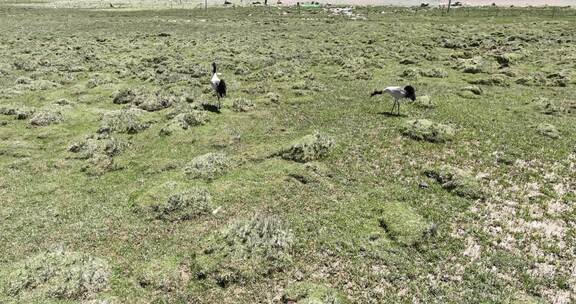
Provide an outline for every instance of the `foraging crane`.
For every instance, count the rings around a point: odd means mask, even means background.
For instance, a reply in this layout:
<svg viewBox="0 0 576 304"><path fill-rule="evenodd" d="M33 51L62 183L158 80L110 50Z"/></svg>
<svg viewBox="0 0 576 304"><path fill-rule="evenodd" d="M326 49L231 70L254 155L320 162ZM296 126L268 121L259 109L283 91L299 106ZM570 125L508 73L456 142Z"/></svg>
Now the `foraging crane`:
<svg viewBox="0 0 576 304"><path fill-rule="evenodd" d="M212 65L212 69L213 73L212 74L211 83L212 87L215 92L218 99L218 108L220 109L221 105L220 102L220 98L222 98L226 97L226 84L224 80L219 78L221 74L217 72L217 67L215 62L213 62Z"/></svg>
<svg viewBox="0 0 576 304"><path fill-rule="evenodd" d="M371 94L371 98L376 95L381 95L384 93L391 95L394 99L393 109L389 112L392 114L397 104L397 115L400 115L400 101L405 98L414 101L416 100L415 90L413 86L408 85L403 88L399 87L387 87L383 90L376 90Z"/></svg>

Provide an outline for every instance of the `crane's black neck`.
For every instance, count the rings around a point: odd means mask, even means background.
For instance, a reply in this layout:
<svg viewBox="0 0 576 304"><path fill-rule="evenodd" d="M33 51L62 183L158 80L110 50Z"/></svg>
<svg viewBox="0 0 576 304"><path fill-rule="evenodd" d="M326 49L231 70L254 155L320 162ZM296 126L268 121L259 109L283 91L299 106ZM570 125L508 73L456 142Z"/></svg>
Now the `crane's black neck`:
<svg viewBox="0 0 576 304"><path fill-rule="evenodd" d="M213 74L216 74L217 66L216 68L216 63L212 63L212 68Z"/></svg>

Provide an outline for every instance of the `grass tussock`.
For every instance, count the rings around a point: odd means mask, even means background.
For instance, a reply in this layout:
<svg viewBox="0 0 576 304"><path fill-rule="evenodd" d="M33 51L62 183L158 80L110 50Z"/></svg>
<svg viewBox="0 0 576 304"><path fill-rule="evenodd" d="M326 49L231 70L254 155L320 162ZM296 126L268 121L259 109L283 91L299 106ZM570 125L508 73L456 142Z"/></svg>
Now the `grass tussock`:
<svg viewBox="0 0 576 304"><path fill-rule="evenodd" d="M278 155L284 159L303 163L320 159L328 155L331 150L335 147L335 140L331 137L322 133L316 132L316 133L304 136L304 137L294 142L288 147L279 152Z"/></svg>
<svg viewBox="0 0 576 304"><path fill-rule="evenodd" d="M553 139L557 139L560 137L560 133L556 126L546 123L542 123L537 126L537 133L543 136Z"/></svg>
<svg viewBox="0 0 576 304"><path fill-rule="evenodd" d="M232 163L228 156L222 153L208 153L197 157L187 164L184 170L186 176L192 179L202 179L211 180L223 174L231 167Z"/></svg>
<svg viewBox="0 0 576 304"><path fill-rule="evenodd" d="M68 151L73 153L73 158L87 161L81 169L89 175L101 175L107 172L114 171L122 168L114 162L114 157L119 155L129 147L129 143L118 139L106 136L103 137L99 136L90 135L83 140L78 142L76 142L69 146Z"/></svg>
<svg viewBox="0 0 576 304"><path fill-rule="evenodd" d="M79 252L59 251L41 253L14 265L9 273L5 278L6 284L4 292L10 295L31 297L67 299L81 299L104 290L108 285L111 273L111 268L104 260Z"/></svg>
<svg viewBox="0 0 576 304"><path fill-rule="evenodd" d="M206 124L209 120L209 118L205 111L191 110L184 113L178 114L167 123L160 131L160 135L169 136L175 133L183 130L187 130L193 127L200 126Z"/></svg>
<svg viewBox="0 0 576 304"><path fill-rule="evenodd" d="M426 176L434 179L445 189L461 197L472 199L480 199L485 198L486 194L478 180L472 176L470 172L451 166L445 165L437 168L426 169L424 173Z"/></svg>
<svg viewBox="0 0 576 304"><path fill-rule="evenodd" d="M233 222L225 229L215 234L206 241L203 253L198 256L196 264L200 278L213 280L218 285L224 287L235 283L242 284L284 269L290 265L292 260L292 248L294 241L293 234L285 222L275 217L257 214L249 218Z"/></svg>
<svg viewBox="0 0 576 304"><path fill-rule="evenodd" d="M139 208L150 214L152 218L168 221L183 221L197 218L211 214L213 210L212 199L208 190L202 188L186 186L185 184L174 182L168 182L152 188L136 198L136 203Z"/></svg>
<svg viewBox="0 0 576 304"><path fill-rule="evenodd" d="M148 128L148 124L144 122L141 117L141 113L136 109L131 108L129 109L112 111L107 113L102 116L100 127L98 133L106 133L110 132L123 133L133 134L138 133Z"/></svg>
<svg viewBox="0 0 576 304"><path fill-rule="evenodd" d="M401 130L402 134L413 139L418 140L425 140L425 141L441 143L452 139L455 133L454 129L451 126L437 123L431 121L426 119L419 119L415 120L407 120Z"/></svg>
<svg viewBox="0 0 576 304"><path fill-rule="evenodd" d="M63 119L63 115L59 112L55 111L48 111L44 110L46 111L40 111L33 114L30 119L29 122L31 126L39 127L62 123Z"/></svg>
<svg viewBox="0 0 576 304"><path fill-rule="evenodd" d="M255 108L255 104L250 100L243 98L238 98L233 100L233 103L232 107L234 111L239 112L248 112L254 109Z"/></svg>
<svg viewBox="0 0 576 304"><path fill-rule="evenodd" d="M386 230L390 238L403 245L408 246L414 245L422 241L424 237L431 233L433 228L432 224L428 223L425 219L406 204L401 202L386 202L382 208L382 214L380 220L380 226Z"/></svg>
<svg viewBox="0 0 576 304"><path fill-rule="evenodd" d="M5 115L11 116L15 116L16 119L20 120L24 120L29 118L37 111L34 108L25 106L7 105L4 105L0 106L0 114Z"/></svg>

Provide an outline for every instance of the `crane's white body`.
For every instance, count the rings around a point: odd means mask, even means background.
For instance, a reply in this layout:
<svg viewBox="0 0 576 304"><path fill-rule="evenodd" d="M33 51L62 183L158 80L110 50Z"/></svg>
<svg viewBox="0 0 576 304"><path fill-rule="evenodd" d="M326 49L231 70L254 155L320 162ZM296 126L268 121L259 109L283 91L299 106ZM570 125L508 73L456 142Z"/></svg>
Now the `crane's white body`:
<svg viewBox="0 0 576 304"><path fill-rule="evenodd" d="M214 91L217 91L217 89L220 83L220 78L218 76L219 73L213 73L211 80L211 84Z"/></svg>
<svg viewBox="0 0 576 304"><path fill-rule="evenodd" d="M383 90L386 94L387 93L390 95L395 99L399 99L406 98L406 94L405 90L401 87L387 87Z"/></svg>

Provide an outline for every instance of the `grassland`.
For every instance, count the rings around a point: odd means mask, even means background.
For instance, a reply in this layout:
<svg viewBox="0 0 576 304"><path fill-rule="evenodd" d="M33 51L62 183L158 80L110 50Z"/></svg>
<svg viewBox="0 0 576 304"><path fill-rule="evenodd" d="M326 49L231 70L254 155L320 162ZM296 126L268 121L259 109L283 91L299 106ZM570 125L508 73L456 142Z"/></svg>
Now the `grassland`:
<svg viewBox="0 0 576 304"><path fill-rule="evenodd" d="M495 16L476 9L453 15L415 14L410 10L373 8L357 20L324 12L258 8L242 9L119 11L27 9L0 5L0 299L1 303L568 303L576 301L576 121L576 20L571 14L551 16L527 9L506 11ZM418 101L401 105L402 116L388 115L392 100L368 95L377 87L411 84L417 88ZM209 88L210 64L215 58L230 90L220 114L206 111L216 101Z"/></svg>

